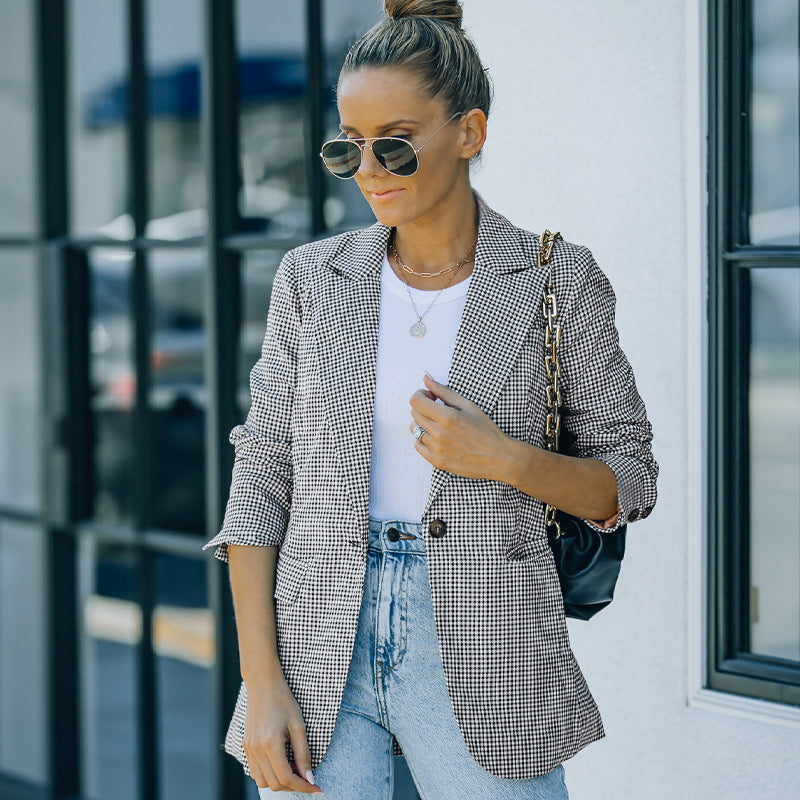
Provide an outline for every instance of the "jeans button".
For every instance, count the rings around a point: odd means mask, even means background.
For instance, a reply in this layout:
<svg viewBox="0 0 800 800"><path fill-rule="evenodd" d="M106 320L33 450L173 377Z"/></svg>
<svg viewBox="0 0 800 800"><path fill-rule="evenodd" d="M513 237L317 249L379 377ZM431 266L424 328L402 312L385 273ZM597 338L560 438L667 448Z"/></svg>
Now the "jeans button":
<svg viewBox="0 0 800 800"><path fill-rule="evenodd" d="M389 528L386 534L388 540L393 542L397 542L400 538L400 532L395 528Z"/></svg>
<svg viewBox="0 0 800 800"><path fill-rule="evenodd" d="M439 519L435 519L430 523L429 528L429 532L432 537L437 538L441 538L445 536L446 532L446 523Z"/></svg>

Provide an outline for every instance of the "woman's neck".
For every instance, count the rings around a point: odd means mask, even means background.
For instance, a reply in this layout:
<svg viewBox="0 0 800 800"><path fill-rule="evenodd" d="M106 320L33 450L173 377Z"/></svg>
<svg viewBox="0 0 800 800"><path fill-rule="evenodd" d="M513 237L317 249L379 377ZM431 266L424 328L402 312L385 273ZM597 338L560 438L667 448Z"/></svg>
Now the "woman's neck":
<svg viewBox="0 0 800 800"><path fill-rule="evenodd" d="M430 290L466 279L474 266L474 248L476 244L478 227L478 213L477 204L471 190L463 198L455 198L431 215L423 219L398 226L393 233L393 242L398 258L415 273L434 273L455 265L467 258L454 280L451 272L432 278L426 278L404 271L390 250L389 261L395 272L413 288Z"/></svg>

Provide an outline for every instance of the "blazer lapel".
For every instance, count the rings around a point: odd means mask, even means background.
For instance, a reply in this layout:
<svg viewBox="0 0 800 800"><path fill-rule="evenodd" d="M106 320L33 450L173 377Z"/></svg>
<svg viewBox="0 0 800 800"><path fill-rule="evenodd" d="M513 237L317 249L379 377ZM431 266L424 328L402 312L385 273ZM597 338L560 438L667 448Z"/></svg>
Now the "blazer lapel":
<svg viewBox="0 0 800 800"><path fill-rule="evenodd" d="M479 232L474 269L458 334L448 380L449 387L473 402L490 416L506 379L519 355L528 332L541 313L545 270L537 268L538 239L514 227L506 219L489 208L476 193L480 213ZM434 469L425 514L451 476L450 472Z"/></svg>
<svg viewBox="0 0 800 800"><path fill-rule="evenodd" d="M364 231L330 263L320 276L316 345L318 354L321 389L348 488L364 537L368 529L370 472L380 301L380 273L390 229L377 224Z"/></svg>

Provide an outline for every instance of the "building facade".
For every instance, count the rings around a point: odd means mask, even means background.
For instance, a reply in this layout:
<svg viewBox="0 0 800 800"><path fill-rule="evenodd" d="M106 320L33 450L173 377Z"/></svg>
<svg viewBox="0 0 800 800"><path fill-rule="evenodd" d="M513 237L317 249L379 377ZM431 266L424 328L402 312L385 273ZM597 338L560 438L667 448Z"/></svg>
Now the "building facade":
<svg viewBox="0 0 800 800"><path fill-rule="evenodd" d="M225 568L199 550L221 521L233 461L227 433L247 412L249 368L258 356L273 273L284 251L311 238L369 223L369 211L353 185L326 177L316 153L339 125L331 88L349 40L379 17L376 0L170 0L4 0L0 5L0 779L0 798L142 799L255 797L252 783L219 747L239 682L234 622ZM566 764L571 797L583 800L614 798L793 798L800 783L800 233L800 10L795 0L692 0L543 3L465 0L465 20L496 85L488 143L473 180L487 201L517 224L537 231L548 227L590 247L616 289L618 330L654 427L661 499L652 516L630 528L625 564L614 604L590 623L569 623L573 646L603 714L608 736ZM399 780L396 797L415 795Z"/></svg>

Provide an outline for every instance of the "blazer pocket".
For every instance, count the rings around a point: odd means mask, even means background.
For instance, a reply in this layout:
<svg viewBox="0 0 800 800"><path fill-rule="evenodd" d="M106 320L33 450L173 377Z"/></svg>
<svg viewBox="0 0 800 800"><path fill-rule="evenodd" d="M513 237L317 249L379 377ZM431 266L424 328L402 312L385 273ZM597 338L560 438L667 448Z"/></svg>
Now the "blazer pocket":
<svg viewBox="0 0 800 800"><path fill-rule="evenodd" d="M510 549L505 552L505 557L508 561L517 562L532 562L541 560L547 557L550 553L549 543L546 537L536 537L515 543Z"/></svg>
<svg viewBox="0 0 800 800"><path fill-rule="evenodd" d="M279 551L278 560L276 570L274 598L285 604L291 604L295 601L305 579L311 560L297 558L283 553Z"/></svg>

